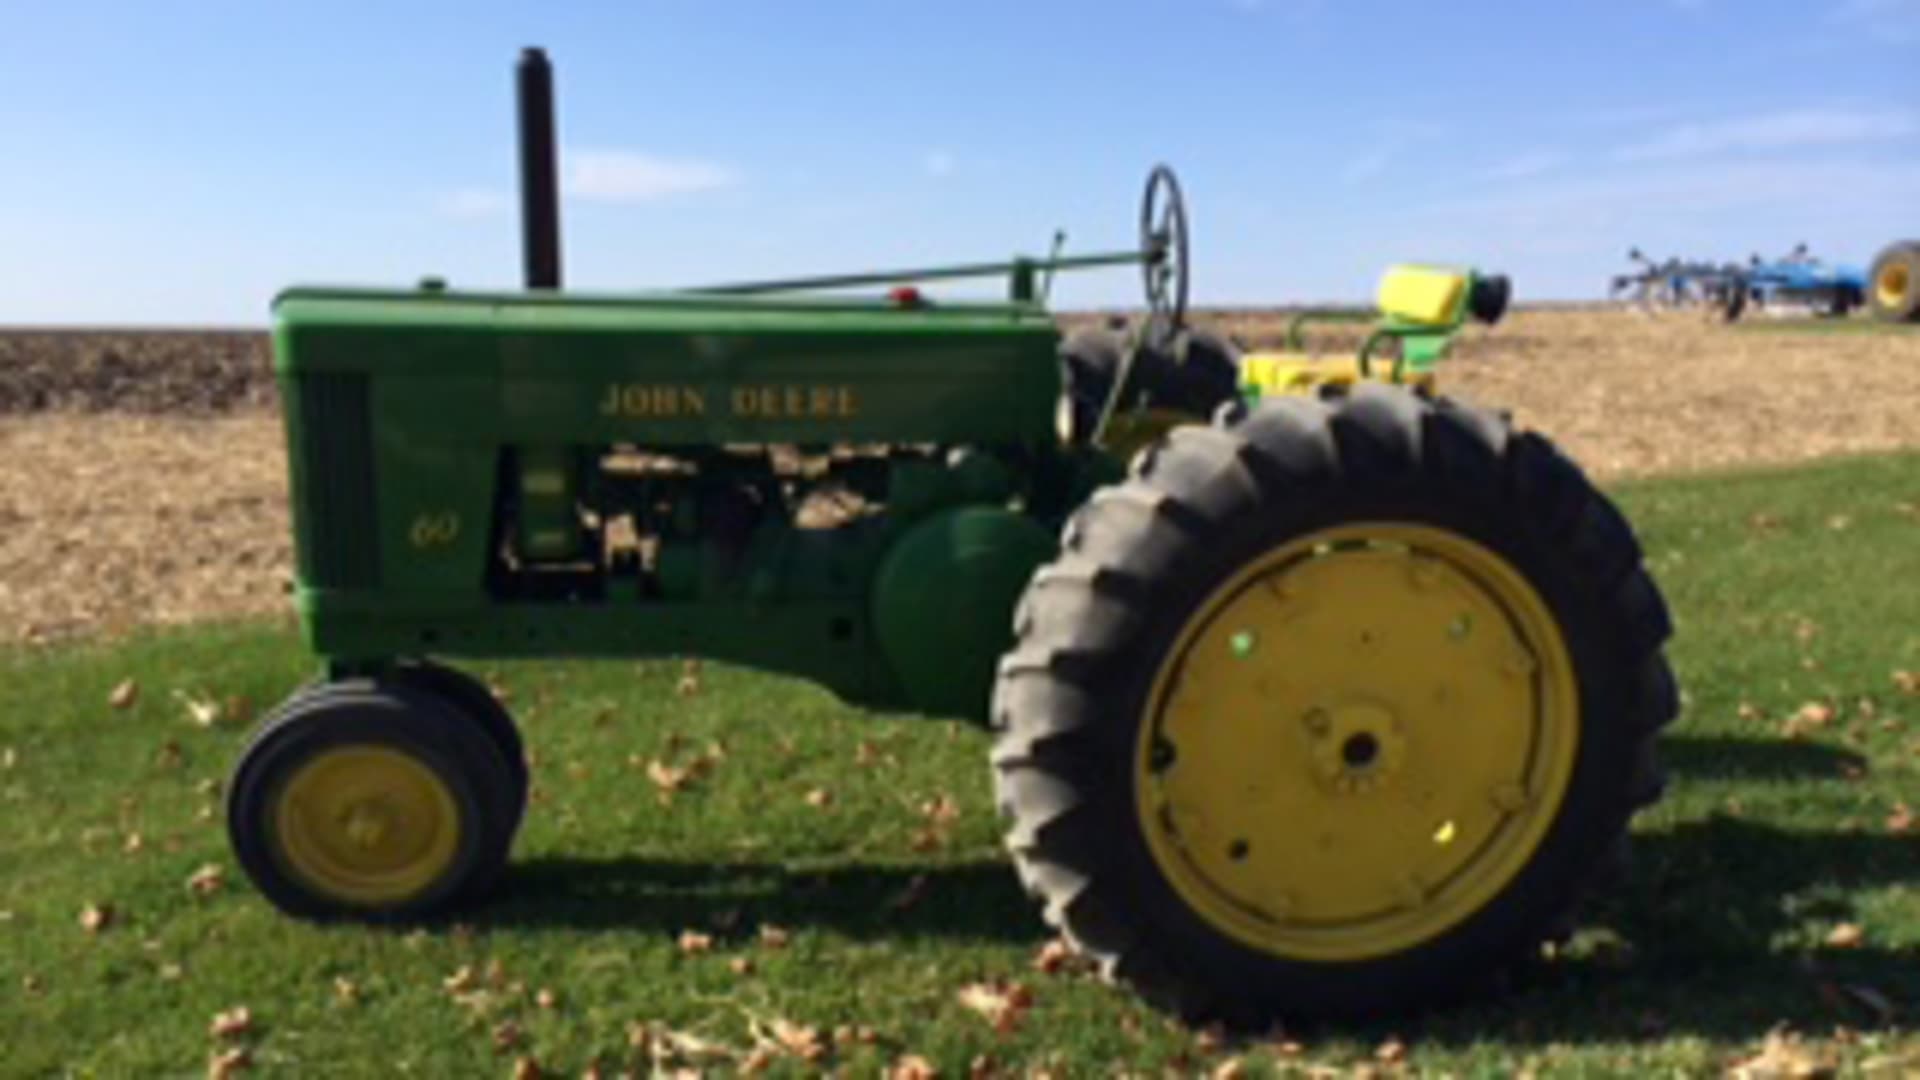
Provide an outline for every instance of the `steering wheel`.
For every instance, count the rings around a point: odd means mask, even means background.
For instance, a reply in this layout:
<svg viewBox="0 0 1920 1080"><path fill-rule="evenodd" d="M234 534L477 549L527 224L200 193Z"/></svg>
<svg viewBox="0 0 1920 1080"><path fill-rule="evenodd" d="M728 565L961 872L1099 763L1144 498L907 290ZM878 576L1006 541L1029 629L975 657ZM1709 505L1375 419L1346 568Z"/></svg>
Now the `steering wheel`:
<svg viewBox="0 0 1920 1080"><path fill-rule="evenodd" d="M1146 298L1150 315L1149 335L1161 341L1169 339L1182 326L1187 307L1189 286L1189 227L1181 190L1173 171L1166 164L1158 164L1149 173L1141 210L1141 244Z"/></svg>

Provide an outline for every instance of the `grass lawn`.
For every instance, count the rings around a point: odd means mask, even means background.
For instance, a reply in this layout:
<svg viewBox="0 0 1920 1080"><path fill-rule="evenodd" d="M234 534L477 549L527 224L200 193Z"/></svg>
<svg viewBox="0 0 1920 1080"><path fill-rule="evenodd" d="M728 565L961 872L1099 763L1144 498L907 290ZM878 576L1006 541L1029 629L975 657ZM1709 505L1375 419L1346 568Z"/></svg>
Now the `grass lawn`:
<svg viewBox="0 0 1920 1080"><path fill-rule="evenodd" d="M1502 999L1393 1027L1295 1033L1290 1040L1219 1046L1083 975L1034 969L1046 936L1002 858L988 796L985 736L958 724L856 714L810 686L712 666L684 696L677 663L498 665L535 757L536 798L501 895L462 924L406 931L311 927L280 917L249 889L226 851L217 790L247 724L195 722L188 700L270 704L308 674L310 662L284 623L226 626L53 651L0 653L0 1029L0 1074L200 1074L216 1052L244 1048L256 1071L322 1075L508 1075L534 1066L560 1076L705 1062L721 1072L768 1060L777 1076L833 1068L871 1076L914 1054L958 1077L980 1056L1013 1073L1207 1072L1238 1056L1251 1074L1358 1067L1465 1075L1714 1073L1755 1054L1777 1023L1803 1036L1795 1053L1886 1076L1920 1071L1920 1039L1905 1027L1920 988L1920 833L1901 803L1920 804L1920 697L1892 673L1920 670L1920 457L1896 455L1789 471L1645 482L1618 490L1677 614L1674 652L1688 707L1664 744L1673 779L1667 800L1640 820L1637 868L1621 891L1594 906L1575 944ZM1017 980L1033 998L1002 1030L959 999L963 986ZM647 776L649 761L684 764L699 756L712 768L669 798ZM230 1035L209 1031L216 1013L249 1010ZM823 1052L810 1064L789 1052L752 1054L757 1044ZM130 678L138 700L115 709L108 696Z"/></svg>

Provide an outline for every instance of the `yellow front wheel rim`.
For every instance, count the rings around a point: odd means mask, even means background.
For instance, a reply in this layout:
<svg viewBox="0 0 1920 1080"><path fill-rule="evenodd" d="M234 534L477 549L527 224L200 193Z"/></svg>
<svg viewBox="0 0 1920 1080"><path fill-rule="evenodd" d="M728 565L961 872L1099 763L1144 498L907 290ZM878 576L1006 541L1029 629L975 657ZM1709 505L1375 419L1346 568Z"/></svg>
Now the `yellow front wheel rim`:
<svg viewBox="0 0 1920 1080"><path fill-rule="evenodd" d="M1876 290L1881 306L1895 308L1905 302L1913 285L1912 275L1907 266L1897 263L1883 267L1876 279Z"/></svg>
<svg viewBox="0 0 1920 1080"><path fill-rule="evenodd" d="M1272 549L1215 590L1184 624L1152 682L1136 753L1136 810L1152 857L1177 894L1205 923L1246 944L1281 958L1353 962L1388 955L1434 939L1489 903L1527 866L1559 810L1572 773L1579 731L1578 683L1558 623L1531 584L1500 555L1453 532L1405 523L1360 523L1319 531Z"/></svg>
<svg viewBox="0 0 1920 1080"><path fill-rule="evenodd" d="M441 776L420 758L392 746L358 745L325 750L300 765L289 777L273 806L273 833L290 872L307 887L340 903L370 907L393 904L416 897L443 878L455 861L460 837L460 816L454 796Z"/></svg>

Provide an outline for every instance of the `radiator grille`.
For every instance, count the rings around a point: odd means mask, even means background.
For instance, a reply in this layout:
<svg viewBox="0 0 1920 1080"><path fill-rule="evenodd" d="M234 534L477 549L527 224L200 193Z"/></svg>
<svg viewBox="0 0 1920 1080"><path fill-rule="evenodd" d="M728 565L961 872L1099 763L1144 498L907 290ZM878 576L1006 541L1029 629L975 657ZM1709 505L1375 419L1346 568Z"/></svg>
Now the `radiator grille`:
<svg viewBox="0 0 1920 1080"><path fill-rule="evenodd" d="M379 577L373 455L370 421L368 376L356 373L314 373L299 376L300 450L303 465L299 497L300 531L299 571L307 584L325 588L369 588L377 586Z"/></svg>

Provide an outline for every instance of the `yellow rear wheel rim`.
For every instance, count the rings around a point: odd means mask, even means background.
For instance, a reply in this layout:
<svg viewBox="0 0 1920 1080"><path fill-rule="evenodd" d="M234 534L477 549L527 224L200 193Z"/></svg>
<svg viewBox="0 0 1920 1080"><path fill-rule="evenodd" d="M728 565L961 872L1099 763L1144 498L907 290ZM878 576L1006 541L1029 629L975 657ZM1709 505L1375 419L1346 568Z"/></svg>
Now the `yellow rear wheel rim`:
<svg viewBox="0 0 1920 1080"><path fill-rule="evenodd" d="M1884 267L1877 276L1875 287L1880 303L1885 307L1896 307L1905 302L1913 285L1912 275L1908 267L1897 262Z"/></svg>
<svg viewBox="0 0 1920 1080"><path fill-rule="evenodd" d="M444 876L455 862L460 837L460 816L453 794L438 773L420 758L396 748L374 745L354 745L325 750L300 765L289 777L273 807L273 834L292 874L308 888L338 902L369 907L399 903L421 894Z"/></svg>
<svg viewBox="0 0 1920 1080"><path fill-rule="evenodd" d="M1534 589L1503 557L1457 534L1420 524L1358 523L1309 534L1262 555L1213 592L1184 625L1154 678L1136 752L1136 810L1153 859L1182 901L1213 928L1261 951L1289 959L1340 962L1382 957L1431 941L1486 905L1526 867L1559 810L1572 773L1580 722L1576 679L1557 621Z"/></svg>

